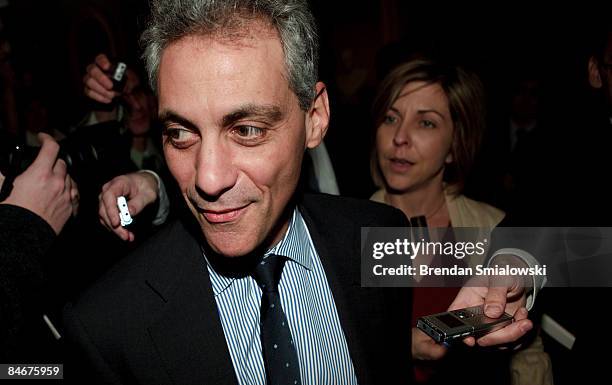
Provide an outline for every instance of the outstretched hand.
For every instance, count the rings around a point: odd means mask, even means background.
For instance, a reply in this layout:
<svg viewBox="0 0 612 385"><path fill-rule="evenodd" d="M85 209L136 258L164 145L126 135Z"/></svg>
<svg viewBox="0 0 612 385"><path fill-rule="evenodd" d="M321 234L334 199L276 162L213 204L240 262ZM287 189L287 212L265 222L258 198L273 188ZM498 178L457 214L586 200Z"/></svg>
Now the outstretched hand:
<svg viewBox="0 0 612 385"><path fill-rule="evenodd" d="M134 233L121 226L119 211L117 204L117 198L122 195L126 198L131 216L136 216L148 205L155 202L158 198L158 187L156 178L147 172L137 172L118 176L114 178L102 187L102 191L99 197L99 217L100 223L120 237L122 240L132 242L135 238Z"/></svg>
<svg viewBox="0 0 612 385"><path fill-rule="evenodd" d="M84 94L89 98L104 104L110 104L114 98L124 93L129 94L138 82L136 73L128 67L125 75L127 80L123 90L120 92L113 90L113 82L107 72L111 69L112 63L105 54L98 54L95 58L93 63L89 64L86 69L86 72L83 78L84 90Z"/></svg>
<svg viewBox="0 0 612 385"><path fill-rule="evenodd" d="M448 310L454 310L468 307L484 305L485 316L492 318L500 318L505 312L514 316L514 322L477 340L473 337L469 337L463 340L467 345L472 346L477 344L481 346L489 346L502 345L515 342L533 328L533 323L528 318L528 312L526 308L526 293L524 281L521 277L504 277L500 278L489 279L489 287L480 286L474 287L467 285L461 289Z"/></svg>

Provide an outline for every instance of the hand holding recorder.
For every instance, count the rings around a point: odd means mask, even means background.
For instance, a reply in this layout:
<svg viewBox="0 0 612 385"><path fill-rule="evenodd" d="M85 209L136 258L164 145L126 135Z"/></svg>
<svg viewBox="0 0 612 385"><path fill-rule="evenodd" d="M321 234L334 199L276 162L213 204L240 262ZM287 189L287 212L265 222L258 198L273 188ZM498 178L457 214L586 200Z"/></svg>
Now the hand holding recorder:
<svg viewBox="0 0 612 385"><path fill-rule="evenodd" d="M148 205L154 202L158 199L158 183L155 177L151 173L142 171L119 176L114 178L102 187L102 191L99 197L99 217L100 223L120 237L123 241L134 241L134 233L122 226L121 213L118 206L118 197L126 197L128 213L132 216L136 216Z"/></svg>
<svg viewBox="0 0 612 385"><path fill-rule="evenodd" d="M123 94L129 94L138 82L137 75L122 62L112 63L105 54L98 54L92 63L87 66L86 73L83 78L84 88L84 92L86 96L94 100L103 104L111 104L113 99Z"/></svg>
<svg viewBox="0 0 612 385"><path fill-rule="evenodd" d="M481 346L489 346L509 344L517 341L533 328L533 323L528 318L528 311L526 307L526 281L521 277L501 277L489 279L489 287L473 287L468 284L462 288L449 308L450 311L478 306L482 306L483 315L492 320L502 320L508 316L513 316L514 322L483 336L476 335L477 339L473 336L467 336L463 341L470 346L477 344Z"/></svg>

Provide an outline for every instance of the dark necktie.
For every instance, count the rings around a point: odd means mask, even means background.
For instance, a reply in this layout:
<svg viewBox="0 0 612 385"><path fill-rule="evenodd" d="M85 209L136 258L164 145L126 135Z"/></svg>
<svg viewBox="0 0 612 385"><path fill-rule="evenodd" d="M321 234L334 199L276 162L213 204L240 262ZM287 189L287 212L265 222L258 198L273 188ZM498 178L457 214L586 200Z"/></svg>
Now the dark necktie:
<svg viewBox="0 0 612 385"><path fill-rule="evenodd" d="M286 259L282 256L270 255L258 264L253 275L255 280L262 290L261 310L260 321L262 348L268 385L276 385L285 384L292 385L301 384L297 354L290 331L286 316L282 308L278 288L279 282Z"/></svg>

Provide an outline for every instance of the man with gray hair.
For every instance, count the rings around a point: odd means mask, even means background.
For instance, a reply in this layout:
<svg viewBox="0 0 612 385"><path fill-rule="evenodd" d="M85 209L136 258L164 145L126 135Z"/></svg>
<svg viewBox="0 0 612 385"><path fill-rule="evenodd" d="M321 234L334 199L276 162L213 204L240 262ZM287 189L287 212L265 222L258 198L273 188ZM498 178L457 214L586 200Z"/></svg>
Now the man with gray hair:
<svg viewBox="0 0 612 385"><path fill-rule="evenodd" d="M364 289L360 288L359 226L404 226L403 215L391 208L327 196L309 196L296 192L304 150L316 147L324 137L330 117L326 85L317 81L317 38L314 21L305 1L244 1L182 0L152 2L152 17L142 37L146 67L159 99L159 116L163 126L163 144L166 161L181 190L189 212L119 264L64 312L67 337L92 369L92 376L102 383L193 384L333 384L409 382L410 374L410 327L410 298L407 289ZM273 266L267 273L258 266ZM268 283L260 276L273 276Z"/></svg>
<svg viewBox="0 0 612 385"><path fill-rule="evenodd" d="M380 204L323 195L305 195L296 190L304 151L321 144L329 123L329 104L325 85L317 80L317 38L313 18L304 0L270 1L160 0L152 2L152 18L143 36L146 66L159 98L159 117L163 124L163 144L166 163L181 189L188 212L120 263L65 311L66 337L92 370L92 377L101 383L186 384L370 384L409 383L411 379L410 290L399 288L361 288L360 283L360 227L408 225L400 211ZM521 320L505 330L516 339Z"/></svg>

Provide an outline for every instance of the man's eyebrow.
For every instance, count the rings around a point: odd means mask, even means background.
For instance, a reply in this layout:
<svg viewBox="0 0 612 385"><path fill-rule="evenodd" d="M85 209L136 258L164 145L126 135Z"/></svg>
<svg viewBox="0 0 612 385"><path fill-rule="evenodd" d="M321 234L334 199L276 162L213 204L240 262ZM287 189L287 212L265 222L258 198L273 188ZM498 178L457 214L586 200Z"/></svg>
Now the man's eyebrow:
<svg viewBox="0 0 612 385"><path fill-rule="evenodd" d="M270 124L278 122L283 118L283 114L280 108L275 105L264 105L246 104L225 115L222 120L222 124L225 128L242 119L251 118L261 119Z"/></svg>
<svg viewBox="0 0 612 385"><path fill-rule="evenodd" d="M446 120L445 116L441 113L434 109L426 109L424 110L418 110L418 112L419 114L434 113L438 115L444 120Z"/></svg>
<svg viewBox="0 0 612 385"><path fill-rule="evenodd" d="M158 119L160 123L164 126L170 123L177 123L186 128L194 130L197 130L197 126L192 122L185 118L181 116L177 113L171 110L164 110L159 113Z"/></svg>

